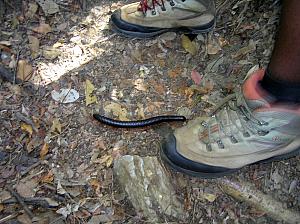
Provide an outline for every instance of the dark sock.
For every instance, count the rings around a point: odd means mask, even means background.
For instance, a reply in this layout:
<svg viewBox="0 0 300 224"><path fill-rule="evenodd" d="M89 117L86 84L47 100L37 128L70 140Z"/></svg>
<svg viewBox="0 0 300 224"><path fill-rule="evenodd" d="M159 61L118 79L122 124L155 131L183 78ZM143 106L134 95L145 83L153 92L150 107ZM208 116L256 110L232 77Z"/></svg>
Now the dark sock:
<svg viewBox="0 0 300 224"><path fill-rule="evenodd" d="M277 99L277 101L291 102L296 103L300 103L300 83L294 83L278 80L273 78L269 69L267 69L261 83L262 88L263 88Z"/></svg>

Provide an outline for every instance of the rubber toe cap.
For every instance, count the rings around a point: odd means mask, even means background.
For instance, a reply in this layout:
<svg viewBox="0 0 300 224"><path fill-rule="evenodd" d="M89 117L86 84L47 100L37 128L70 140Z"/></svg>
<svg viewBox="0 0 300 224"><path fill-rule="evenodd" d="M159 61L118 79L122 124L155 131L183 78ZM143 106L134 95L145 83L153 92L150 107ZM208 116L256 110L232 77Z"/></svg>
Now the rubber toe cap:
<svg viewBox="0 0 300 224"><path fill-rule="evenodd" d="M183 172L189 174L193 176L203 176L208 178L211 177L215 177L219 175L217 174L223 175L227 173L230 173L235 171L235 169L230 169L222 167L208 165L206 164L195 162L182 156L177 150L176 145L176 139L174 135L173 134L169 134L163 143L162 151L163 157L164 160L175 169L180 172Z"/></svg>
<svg viewBox="0 0 300 224"><path fill-rule="evenodd" d="M134 24L127 22L121 18L121 9L114 11L112 15L111 16L110 23L111 21L112 25L116 27L120 30L128 31L132 32L145 33L153 33L162 30L161 28L149 27Z"/></svg>

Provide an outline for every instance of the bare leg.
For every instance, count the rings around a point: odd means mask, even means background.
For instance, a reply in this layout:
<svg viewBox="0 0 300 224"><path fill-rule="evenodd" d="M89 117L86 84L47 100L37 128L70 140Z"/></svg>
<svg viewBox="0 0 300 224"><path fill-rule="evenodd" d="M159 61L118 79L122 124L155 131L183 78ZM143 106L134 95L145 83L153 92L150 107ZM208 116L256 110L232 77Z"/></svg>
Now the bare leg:
<svg viewBox="0 0 300 224"><path fill-rule="evenodd" d="M269 67L270 72L273 78L279 81L293 82L293 83L297 82L300 86L300 0L284 0L283 3L282 13L278 35L270 62Z"/></svg>
<svg viewBox="0 0 300 224"><path fill-rule="evenodd" d="M300 7L300 0L284 0L283 5L281 19L277 38L269 65L261 83L263 88L277 99L277 101L283 102L300 103L300 13L299 15Z"/></svg>

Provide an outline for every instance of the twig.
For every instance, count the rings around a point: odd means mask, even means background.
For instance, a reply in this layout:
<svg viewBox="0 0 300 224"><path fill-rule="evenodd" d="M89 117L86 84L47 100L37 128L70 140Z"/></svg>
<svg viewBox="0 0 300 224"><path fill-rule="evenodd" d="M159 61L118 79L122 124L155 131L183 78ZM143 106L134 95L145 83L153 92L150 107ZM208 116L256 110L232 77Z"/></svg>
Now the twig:
<svg viewBox="0 0 300 224"><path fill-rule="evenodd" d="M30 218L31 220L34 216L33 214L26 204L21 196L16 192L11 188L13 187L6 187L6 189L10 192L12 196L14 196L19 203L23 208L26 213Z"/></svg>
<svg viewBox="0 0 300 224"><path fill-rule="evenodd" d="M291 209L286 208L283 202L279 201L264 193L256 189L254 185L248 182L243 181L239 181L239 182L224 178L220 178L222 179L217 180L218 183L223 192L241 201L245 202L266 213L271 217L276 220L281 222L293 224L299 224L300 216L299 212Z"/></svg>
<svg viewBox="0 0 300 224"><path fill-rule="evenodd" d="M66 98L69 94L71 90L71 88L70 88L67 93L61 101L62 104Z"/></svg>
<svg viewBox="0 0 300 224"><path fill-rule="evenodd" d="M236 20L237 22L238 20L238 24L235 28L234 32L236 32L244 20L245 16L244 15L248 9L249 4L248 0L245 4L243 9Z"/></svg>
<svg viewBox="0 0 300 224"><path fill-rule="evenodd" d="M19 211L13 214L11 214L1 219L0 220L0 224L4 223L8 223L6 222L8 221L15 218L24 211L22 210L20 211Z"/></svg>
<svg viewBox="0 0 300 224"><path fill-rule="evenodd" d="M13 84L16 84L16 78L17 80L16 76L17 78L18 66L19 58L21 50L18 50L16 60L16 66L14 70L14 75Z"/></svg>
<svg viewBox="0 0 300 224"><path fill-rule="evenodd" d="M20 175L21 177L25 175L33 169L39 165L44 161L40 160L30 166L26 169L24 171L20 172ZM49 160L47 159L51 158L52 154L49 154L45 156L44 160Z"/></svg>
<svg viewBox="0 0 300 224"><path fill-rule="evenodd" d="M223 7L224 9L224 6L226 6L229 0L225 0L221 5L217 7L216 12L217 15ZM230 6L232 3L233 2L230 2Z"/></svg>
<svg viewBox="0 0 300 224"><path fill-rule="evenodd" d="M114 190L114 174L112 174L112 178L111 182L112 180L111 187L111 208L113 208L114 193L113 188Z"/></svg>
<svg viewBox="0 0 300 224"><path fill-rule="evenodd" d="M49 208L50 207L49 203L44 199L46 198L36 197L34 198L23 198L23 200L26 204L31 205L37 205L45 208ZM13 204L18 203L18 200L13 198L9 199L8 199L1 202L3 204Z"/></svg>
<svg viewBox="0 0 300 224"><path fill-rule="evenodd" d="M99 43L97 44L107 41L116 36L115 32L114 34L112 34L108 36L104 37L99 37L96 41L95 39L94 43L91 44Z"/></svg>

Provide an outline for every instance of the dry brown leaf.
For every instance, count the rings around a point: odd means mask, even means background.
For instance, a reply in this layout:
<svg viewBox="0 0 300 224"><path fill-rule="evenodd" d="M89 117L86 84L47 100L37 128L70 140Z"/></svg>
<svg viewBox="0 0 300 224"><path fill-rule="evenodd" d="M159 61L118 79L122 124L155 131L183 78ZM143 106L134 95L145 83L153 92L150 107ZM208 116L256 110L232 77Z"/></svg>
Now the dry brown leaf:
<svg viewBox="0 0 300 224"><path fill-rule="evenodd" d="M205 193L204 192L203 196L206 200L210 202L214 202L216 200L217 196L215 194Z"/></svg>
<svg viewBox="0 0 300 224"><path fill-rule="evenodd" d="M227 92L228 93L232 93L235 88L235 84L232 82L228 82L225 84L225 88Z"/></svg>
<svg viewBox="0 0 300 224"><path fill-rule="evenodd" d="M19 60L18 65L17 78L23 81L28 81L31 77L33 73L33 69L32 67L27 61L23 60Z"/></svg>
<svg viewBox="0 0 300 224"><path fill-rule="evenodd" d="M33 129L31 125L27 124L22 122L21 125L21 130L26 131L31 137L33 133Z"/></svg>
<svg viewBox="0 0 300 224"><path fill-rule="evenodd" d="M248 46L241 48L234 54L232 56L233 59L239 58L249 53L254 51L256 48L256 42L255 42L252 40L250 40Z"/></svg>
<svg viewBox="0 0 300 224"><path fill-rule="evenodd" d="M10 199L12 197L9 191L1 189L0 194L0 202L6 200Z"/></svg>
<svg viewBox="0 0 300 224"><path fill-rule="evenodd" d="M221 49L221 48L219 44L215 39L216 38L209 38L207 46L207 54L212 55L214 55L218 53Z"/></svg>
<svg viewBox="0 0 300 224"><path fill-rule="evenodd" d="M158 84L154 86L154 87L158 94L159 93L161 95L165 94L166 91L163 85L158 83L156 83Z"/></svg>
<svg viewBox="0 0 300 224"><path fill-rule="evenodd" d="M214 86L214 82L210 80L204 80L206 81L202 84L204 85L198 86L194 85L189 88L191 91L196 92L199 94L207 94L211 92L213 90Z"/></svg>
<svg viewBox="0 0 300 224"><path fill-rule="evenodd" d="M25 213L22 214L17 217L18 223L25 224L32 224L32 221L30 217Z"/></svg>
<svg viewBox="0 0 300 224"><path fill-rule="evenodd" d="M151 87L152 86L158 94L162 95L165 94L165 90L164 86L160 83L159 83L154 80L150 80L149 82Z"/></svg>
<svg viewBox="0 0 300 224"><path fill-rule="evenodd" d="M90 161L92 163L93 163L97 162L99 154L100 154L101 150L102 150L106 148L102 139L98 139L100 140L96 140L93 145L92 155Z"/></svg>
<svg viewBox="0 0 300 224"><path fill-rule="evenodd" d="M33 18L36 13L38 9L38 5L34 2L30 2L29 4L28 2L28 9L26 13L25 12L25 17L28 18Z"/></svg>
<svg viewBox="0 0 300 224"><path fill-rule="evenodd" d="M106 166L107 168L111 166L113 162L114 157L113 159L112 155L105 155L103 156L99 159L95 160L95 163L98 163Z"/></svg>
<svg viewBox="0 0 300 224"><path fill-rule="evenodd" d="M95 144L94 144L97 149L106 149L105 144L104 146L104 141L101 139L99 139L95 141Z"/></svg>
<svg viewBox="0 0 300 224"><path fill-rule="evenodd" d="M52 31L52 29L49 24L43 23L42 22L39 26L32 29L33 31L41 34L46 34Z"/></svg>
<svg viewBox="0 0 300 224"><path fill-rule="evenodd" d="M114 102L111 102L111 103L105 106L104 109L106 113L108 113L112 112L114 116L116 116L121 120L126 121L130 120L127 117L128 112L126 112L128 111L119 104Z"/></svg>
<svg viewBox="0 0 300 224"><path fill-rule="evenodd" d="M168 71L168 76L172 78L176 78L178 75L182 73L182 69L181 68L177 66L178 67L174 67L176 68Z"/></svg>
<svg viewBox="0 0 300 224"><path fill-rule="evenodd" d="M166 63L164 59L157 59L157 64L161 67L165 67L166 65Z"/></svg>
<svg viewBox="0 0 300 224"><path fill-rule="evenodd" d="M92 93L95 91L95 87L94 86L91 82L92 81L86 80L85 85L85 90L86 106L87 106L94 103L97 103L97 97Z"/></svg>
<svg viewBox="0 0 300 224"><path fill-rule="evenodd" d="M56 49L57 48L59 48L63 46L63 43L57 42L55 43L54 43L52 47Z"/></svg>
<svg viewBox="0 0 300 224"><path fill-rule="evenodd" d="M54 118L52 122L52 126L51 127L50 132L55 133L56 133L60 134L62 130L62 126L59 120L60 119Z"/></svg>
<svg viewBox="0 0 300 224"><path fill-rule="evenodd" d="M42 141L39 136L33 136L33 137L29 142L26 147L28 153L32 152L34 149L41 145L41 141Z"/></svg>
<svg viewBox="0 0 300 224"><path fill-rule="evenodd" d="M188 98L188 101L187 102L189 105L193 103L193 99L192 98L195 92L192 88L187 87L185 88L184 89L184 96L185 94Z"/></svg>
<svg viewBox="0 0 300 224"><path fill-rule="evenodd" d="M142 91L147 91L147 87L148 88L146 84L145 84L143 79L136 79L134 82L135 89Z"/></svg>
<svg viewBox="0 0 300 224"><path fill-rule="evenodd" d="M191 75L191 77L197 86L198 85L200 84L203 77L203 75L200 75L199 72L195 71L197 70L192 70Z"/></svg>
<svg viewBox="0 0 300 224"><path fill-rule="evenodd" d="M17 192L23 197L30 197L28 198L34 197L36 193L35 189L38 185L38 181L37 183L36 179L30 179L30 180L23 182L25 181L20 181L18 185L16 187Z"/></svg>
<svg viewBox="0 0 300 224"><path fill-rule="evenodd" d="M249 212L249 215L250 213L252 217L258 218L263 216L266 215L266 212L258 209L256 208L251 208Z"/></svg>
<svg viewBox="0 0 300 224"><path fill-rule="evenodd" d="M164 103L162 102L148 102L147 107L146 106L145 111L152 114L156 112L157 113L159 109Z"/></svg>
<svg viewBox="0 0 300 224"><path fill-rule="evenodd" d="M131 56L139 62L142 63L143 62L142 57L142 51L140 49L136 49L131 51Z"/></svg>
<svg viewBox="0 0 300 224"><path fill-rule="evenodd" d="M154 104L150 103L149 103L146 108L145 111L149 112L147 113L152 113L156 110L156 106Z"/></svg>
<svg viewBox="0 0 300 224"><path fill-rule="evenodd" d="M48 46L44 46L42 51L43 57L44 57L49 60L52 60L58 57L61 53L61 51L57 49L56 49L53 47Z"/></svg>
<svg viewBox="0 0 300 224"><path fill-rule="evenodd" d="M54 179L54 175L52 171L50 170L47 174L41 177L40 181L43 183L52 183Z"/></svg>
<svg viewBox="0 0 300 224"><path fill-rule="evenodd" d="M218 42L219 40L219 44L221 48L225 46L229 45L229 41L223 37L219 37Z"/></svg>
<svg viewBox="0 0 300 224"><path fill-rule="evenodd" d="M38 56L40 43L39 39L34 36L30 35L28 37L29 40L29 44L31 52L31 56L33 59L37 57Z"/></svg>
<svg viewBox="0 0 300 224"><path fill-rule="evenodd" d="M49 145L47 143L43 143L45 144L43 145L41 151L40 152L40 156L41 160L44 160L45 157L48 153L49 149Z"/></svg>
<svg viewBox="0 0 300 224"><path fill-rule="evenodd" d="M143 104L139 103L137 103L137 108L138 106L137 111L137 115L139 119L145 119L144 109Z"/></svg>
<svg viewBox="0 0 300 224"><path fill-rule="evenodd" d="M190 40L188 36L184 35L182 35L182 47L189 53L194 56L195 55L197 54L197 47L196 43Z"/></svg>
<svg viewBox="0 0 300 224"><path fill-rule="evenodd" d="M213 90L214 86L214 82L210 80L208 80L206 81L204 86L207 91L207 92L211 92Z"/></svg>
<svg viewBox="0 0 300 224"><path fill-rule="evenodd" d="M99 181L100 180L95 179L91 179L89 183L90 183L91 187L95 190L96 194L99 194L100 192L101 185Z"/></svg>

